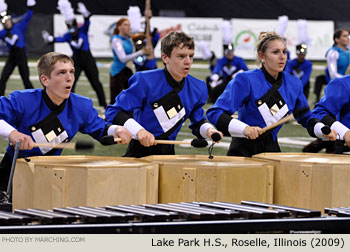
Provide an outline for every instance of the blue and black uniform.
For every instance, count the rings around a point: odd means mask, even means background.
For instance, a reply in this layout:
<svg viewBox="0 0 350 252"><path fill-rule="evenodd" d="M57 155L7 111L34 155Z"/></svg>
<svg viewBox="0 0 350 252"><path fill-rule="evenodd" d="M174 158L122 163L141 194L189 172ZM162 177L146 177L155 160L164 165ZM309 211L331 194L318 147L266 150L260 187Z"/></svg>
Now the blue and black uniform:
<svg viewBox="0 0 350 252"><path fill-rule="evenodd" d="M284 72L280 72L276 80L263 68L240 73L230 82L224 92L207 112L207 116L210 122L214 124L218 130L229 136L233 135L229 131L229 125L232 119L231 115L238 111L238 120L250 126L257 126L263 128L279 120L288 114L308 107L307 101L303 93L303 86L300 80L294 76ZM241 137L233 137L227 155L240 156L250 156L264 152L279 152L280 150L277 139L277 134L281 127L281 125L269 131L268 131L255 140L252 140ZM297 118L298 122L305 126L310 112L306 112L303 116Z"/></svg>
<svg viewBox="0 0 350 252"><path fill-rule="evenodd" d="M4 29L0 31L0 38L6 43L9 48L9 54L7 58L6 62L1 74L0 83L0 96L3 96L5 94L6 84L15 67L18 66L19 72L23 82L25 88L27 89L34 88L29 78L29 73L28 62L25 45L26 45L25 34L26 30L33 15L33 10L29 6L24 16L20 22L13 24L12 29Z"/></svg>
<svg viewBox="0 0 350 252"><path fill-rule="evenodd" d="M332 79L326 87L324 96L315 106L312 112L312 118L308 122L308 128L309 132L312 132L315 124L320 121L325 124L331 127L337 121L338 121L348 128L350 127L350 77L348 75L343 77ZM332 142L324 141L324 148L331 146L327 152L332 153L340 154L345 151L349 151L348 147L344 146L344 142L336 140L338 141Z"/></svg>
<svg viewBox="0 0 350 252"><path fill-rule="evenodd" d="M105 122L102 118L98 117L98 112L94 108L91 99L72 93L62 104L58 106L53 103L47 95L45 91L41 89L30 89L32 90L16 91L12 92L8 98L4 96L0 97L0 119L4 120L22 133L31 136L34 142L41 143L52 143L57 144L71 141L78 131L85 134L88 134L97 140L100 140L102 136L106 135L110 125ZM12 159L14 152L13 146L8 146L7 151L0 165L0 181L2 185L7 184ZM41 147L28 150L21 150L19 153L19 158L32 156L53 155L61 155L62 149L53 149L50 147Z"/></svg>
<svg viewBox="0 0 350 252"><path fill-rule="evenodd" d="M310 78L312 70L312 65L311 61L304 59L304 61L303 62L299 62L296 58L292 60L288 60L286 65L285 72L286 72L293 75L297 77L302 81L303 85L303 91L306 98L308 98L310 85Z"/></svg>
<svg viewBox="0 0 350 252"><path fill-rule="evenodd" d="M215 102L219 96L223 93L228 83L232 79L234 75L240 71L245 71L249 70L243 58L236 56L231 60L230 60L225 56L219 59L218 59L216 64L212 72L212 74L218 74L220 77L220 84L214 87L208 83L207 82L208 86L209 97L211 101L211 102Z"/></svg>
<svg viewBox="0 0 350 252"><path fill-rule="evenodd" d="M204 82L189 75L178 82L173 79L166 68L139 72L135 73L129 80L129 88L123 91L117 96L116 101L113 105L109 105L106 110L106 120L111 123L116 123L123 126L133 112L133 119L140 124L146 130L154 135L156 139L162 139L175 140L177 135L186 119L191 119L190 127L194 135L201 137L200 132L200 127L207 122L204 113L202 106L206 103L207 97L207 88ZM125 156L140 157L150 155L166 155L175 153L174 145L157 145L149 147L144 147L137 141L133 139L130 143Z"/></svg>
<svg viewBox="0 0 350 252"><path fill-rule="evenodd" d="M100 106L105 107L107 106L105 98L105 95L102 84L99 79L99 75L95 60L91 53L90 48L88 37L88 32L90 24L89 17L84 19L84 24L78 28L77 32L73 34L69 32L65 33L62 37L55 37L53 42L68 42L73 52L73 56L75 71L75 80L72 91L74 92L77 82L80 76L82 69L96 93Z"/></svg>

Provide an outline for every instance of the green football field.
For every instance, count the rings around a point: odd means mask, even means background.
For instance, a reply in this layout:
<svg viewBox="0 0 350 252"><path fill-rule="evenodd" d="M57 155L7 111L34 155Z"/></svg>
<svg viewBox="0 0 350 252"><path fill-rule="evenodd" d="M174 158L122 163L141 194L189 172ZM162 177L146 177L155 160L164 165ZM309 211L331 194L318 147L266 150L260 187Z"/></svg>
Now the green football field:
<svg viewBox="0 0 350 252"><path fill-rule="evenodd" d="M301 126L292 121L283 126L279 134L279 141L283 152L301 152L303 146L312 140L305 129ZM85 154L92 155L115 156L121 156L125 153L126 145L101 146L95 139L95 149L91 152L76 152L72 150L64 150L63 155ZM103 109L98 106L96 95L85 76L83 72L76 87L76 93L89 97L93 100L95 106L101 115L103 114ZM109 102L109 65L110 61L98 61L100 79L103 84L104 90L106 95L107 103ZM194 63L191 72L192 75L203 80L209 75L208 63L199 61ZM312 109L314 100L313 89L315 76L324 73L324 62L315 62L311 78L311 85L309 99L310 106ZM23 89L23 85L18 72L16 69L8 81L6 89L6 95L15 90ZM186 146L176 145L176 154L207 154L209 148L197 149ZM227 150L231 139L226 136L221 143L214 146L213 155L226 155ZM178 140L192 139L193 137L189 128L189 121L186 121L177 139ZM35 66L35 61L31 61L30 66L31 80L35 88L40 88L41 86L38 80L37 74ZM0 139L0 156L4 153L8 142ZM257 67L253 61L248 63L249 70ZM79 139L86 138L86 136L78 133L74 140ZM204 107L205 111L212 105L207 103ZM3 58L0 62L0 69L3 68ZM163 67L160 62L159 67Z"/></svg>

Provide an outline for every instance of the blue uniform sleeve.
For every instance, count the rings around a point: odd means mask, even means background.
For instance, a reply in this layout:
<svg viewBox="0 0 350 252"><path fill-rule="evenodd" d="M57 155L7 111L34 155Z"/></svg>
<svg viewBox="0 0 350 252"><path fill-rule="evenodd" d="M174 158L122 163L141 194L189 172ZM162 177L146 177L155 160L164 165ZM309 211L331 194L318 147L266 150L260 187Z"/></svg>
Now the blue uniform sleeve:
<svg viewBox="0 0 350 252"><path fill-rule="evenodd" d="M346 104L350 105L349 103L350 99L350 91L349 86L346 82L344 78L336 78L331 81L325 88L325 93L324 97L320 101L320 102L316 104L314 109L312 113L314 117L315 117L321 120L327 115L331 115L335 119L342 109Z"/></svg>
<svg viewBox="0 0 350 252"><path fill-rule="evenodd" d="M230 115L234 114L234 113L248 101L250 94L251 90L250 89L250 83L246 78L243 73L239 73L234 79L229 82L225 90L217 100L215 104L207 111L207 116L209 121L216 126L219 118L221 114L225 112Z"/></svg>
<svg viewBox="0 0 350 252"><path fill-rule="evenodd" d="M4 120L11 125L16 128L18 127L23 117L24 109L23 102L22 104L22 99L19 99L17 95L17 94L16 90L15 92L11 93L8 98L4 96L0 96L0 119Z"/></svg>
<svg viewBox="0 0 350 252"><path fill-rule="evenodd" d="M30 21L33 15L33 10L29 9L28 9L25 14L23 18L19 24L20 24L21 31L24 32L29 24Z"/></svg>
<svg viewBox="0 0 350 252"><path fill-rule="evenodd" d="M84 24L79 28L82 32L87 34L89 29L90 24L90 20L87 18L85 18Z"/></svg>
<svg viewBox="0 0 350 252"><path fill-rule="evenodd" d="M302 76L301 80L303 84L304 87L307 83L309 81L312 70L312 64L311 62L307 62L307 63L306 67L304 71L304 75Z"/></svg>
<svg viewBox="0 0 350 252"><path fill-rule="evenodd" d="M88 134L97 140L101 140L101 138L106 130L107 124L102 118L98 116L98 112L97 111L93 106L92 100L88 98L88 102L80 107L80 113L84 113L84 119L81 125L80 126L79 130L81 133Z"/></svg>
<svg viewBox="0 0 350 252"><path fill-rule="evenodd" d="M292 74L292 70L293 66L292 65L292 61L291 60L287 60L287 61L284 71L290 74Z"/></svg>
<svg viewBox="0 0 350 252"><path fill-rule="evenodd" d="M118 113L123 112L129 113L136 109L141 108L146 100L148 91L146 82L141 72L136 72L129 80L129 88L123 91L117 96L113 105L107 106L105 116L106 114L106 121L112 123L115 117Z"/></svg>
<svg viewBox="0 0 350 252"><path fill-rule="evenodd" d="M244 59L241 58L240 61L240 68L244 70L244 71L248 71L248 68L244 60Z"/></svg>
<svg viewBox="0 0 350 252"><path fill-rule="evenodd" d="M214 75L215 73L220 75L221 73L221 71L223 67L224 63L225 63L223 58L222 58L218 60L216 66L215 66L213 71L212 72Z"/></svg>
<svg viewBox="0 0 350 252"><path fill-rule="evenodd" d="M198 131L198 129L196 128L200 127L201 124L207 122L205 117L203 107L206 103L208 96L208 92L205 83L203 83L203 89L201 98L199 99L197 103L192 110L190 115L189 116L190 121L191 119L191 124L189 125L190 129L192 129L193 134L197 135L197 133L194 133Z"/></svg>
<svg viewBox="0 0 350 252"><path fill-rule="evenodd" d="M303 92L303 86L300 79L297 78L294 80L299 82L298 85L293 85L298 87L297 95L294 108L292 109L294 116L298 123L302 125L303 127L307 128L307 124L311 117L311 114L307 100ZM303 111L303 113L300 112Z"/></svg>
<svg viewBox="0 0 350 252"><path fill-rule="evenodd" d="M5 37L6 33L7 33L5 29L4 29L0 31L0 39L3 39Z"/></svg>
<svg viewBox="0 0 350 252"><path fill-rule="evenodd" d="M70 41L69 37L70 37L68 33L64 34L64 35L60 37L56 37L53 39L55 39L54 41L56 42L60 42L58 43L63 42L68 42Z"/></svg>

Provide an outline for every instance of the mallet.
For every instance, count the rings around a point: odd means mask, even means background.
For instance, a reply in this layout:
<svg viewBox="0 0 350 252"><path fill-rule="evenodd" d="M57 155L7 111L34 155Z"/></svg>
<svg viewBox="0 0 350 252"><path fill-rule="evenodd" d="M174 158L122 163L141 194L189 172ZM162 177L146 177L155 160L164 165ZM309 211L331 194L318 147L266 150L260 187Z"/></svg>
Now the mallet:
<svg viewBox="0 0 350 252"><path fill-rule="evenodd" d="M262 134L271 129L278 127L278 126L291 120L294 119L293 113L292 113L287 116L274 123L271 124L263 128L262 129ZM309 111L309 108L308 107L298 110L294 113L296 117L298 117L304 114Z"/></svg>
<svg viewBox="0 0 350 252"><path fill-rule="evenodd" d="M190 141L185 141L167 140L155 140L154 142L158 144L180 144L191 145L192 147L199 148L207 147L208 143L205 139L201 139L197 138ZM115 144L119 141L121 141L121 139L119 138L115 138L112 136L104 136L100 141L102 145L111 145Z"/></svg>

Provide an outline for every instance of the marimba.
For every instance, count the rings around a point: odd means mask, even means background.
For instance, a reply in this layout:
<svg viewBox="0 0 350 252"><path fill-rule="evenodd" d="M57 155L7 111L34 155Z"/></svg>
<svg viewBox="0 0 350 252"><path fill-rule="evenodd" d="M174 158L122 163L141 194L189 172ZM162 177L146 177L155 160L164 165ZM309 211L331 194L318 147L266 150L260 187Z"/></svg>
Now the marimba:
<svg viewBox="0 0 350 252"><path fill-rule="evenodd" d="M134 205L115 205L100 207L75 207L55 208L51 210L27 209L18 209L13 212L0 212L0 233L130 233L179 233L183 234L206 233L350 233L350 208L331 208L324 210L329 215L323 216L320 211L249 201L242 201L241 204L222 202L201 202L179 203Z"/></svg>

